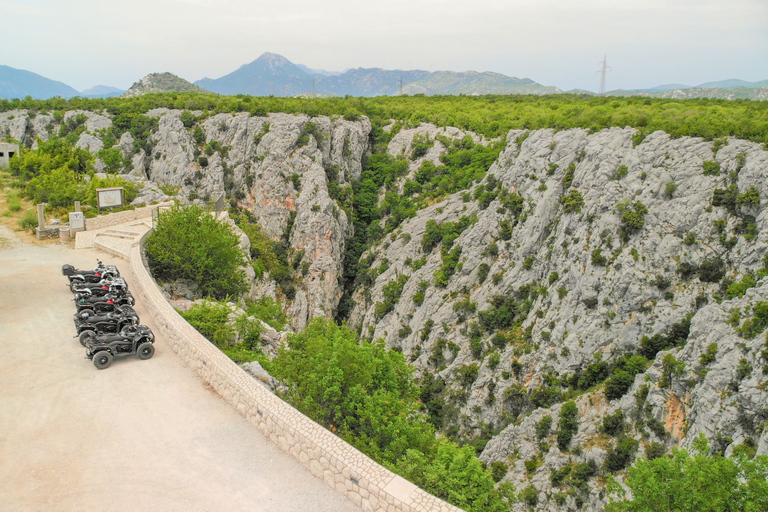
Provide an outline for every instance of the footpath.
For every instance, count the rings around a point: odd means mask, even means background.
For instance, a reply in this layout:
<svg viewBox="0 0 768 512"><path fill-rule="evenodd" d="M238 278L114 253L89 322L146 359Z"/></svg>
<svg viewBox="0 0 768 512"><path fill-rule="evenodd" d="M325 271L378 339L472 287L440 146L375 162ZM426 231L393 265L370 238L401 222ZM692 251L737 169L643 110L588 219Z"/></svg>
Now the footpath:
<svg viewBox="0 0 768 512"><path fill-rule="evenodd" d="M117 265L132 287L129 263L117 258L150 226L146 220L102 229L78 240L79 251L58 242L41 246L26 244L0 224L0 470L0 508L11 511L72 510L124 511L146 510L298 512L353 512L361 509L315 476L290 455L279 449L207 385L174 352L162 337L157 338L155 356L145 362L132 357L115 361L107 370L97 371L74 336L73 316L75 309L60 266L68 262L79 268L92 268L98 259ZM158 331L140 298L135 307L143 323Z"/></svg>

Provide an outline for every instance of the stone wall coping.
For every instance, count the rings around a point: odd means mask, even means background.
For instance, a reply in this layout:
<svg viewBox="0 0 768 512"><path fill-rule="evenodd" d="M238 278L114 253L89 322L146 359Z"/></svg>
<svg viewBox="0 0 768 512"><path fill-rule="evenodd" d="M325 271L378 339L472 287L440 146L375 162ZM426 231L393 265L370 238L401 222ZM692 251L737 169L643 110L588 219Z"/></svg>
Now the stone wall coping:
<svg viewBox="0 0 768 512"><path fill-rule="evenodd" d="M459 508L444 502L382 466L278 397L253 378L186 322L168 302L154 281L144 263L142 253L143 242L152 230L148 230L131 248L127 258L133 279L134 293L152 317L160 335L187 364L227 402L282 450L292 455L306 468L366 511L405 512L462 512Z"/></svg>

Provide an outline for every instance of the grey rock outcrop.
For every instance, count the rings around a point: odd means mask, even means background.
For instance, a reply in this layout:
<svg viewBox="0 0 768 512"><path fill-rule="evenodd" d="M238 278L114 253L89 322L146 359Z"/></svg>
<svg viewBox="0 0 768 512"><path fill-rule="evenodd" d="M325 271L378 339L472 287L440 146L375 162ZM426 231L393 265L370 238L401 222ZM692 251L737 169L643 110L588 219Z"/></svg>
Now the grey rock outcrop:
<svg viewBox="0 0 768 512"><path fill-rule="evenodd" d="M181 123L179 111L160 112L159 129L153 136L154 154L148 165L148 177L157 183L179 186L181 197L214 200L225 193L233 195L238 203L252 211L266 233L276 241L286 236L291 248L301 255L302 275L291 308L291 322L294 329L301 329L311 317L332 315L343 291L338 286L346 239L352 233L346 214L329 194L327 181L332 178L341 186L348 186L350 181L360 177L370 124L367 119L354 122L344 120L280 114L258 117L241 114L218 114L199 123L205 138L201 146L196 146L192 134Z"/></svg>
<svg viewBox="0 0 768 512"><path fill-rule="evenodd" d="M634 436L688 449L700 430L713 441L717 435L729 437L728 449L747 440L764 453L768 444L766 431L755 427L768 419L768 392L756 376L767 363L759 356L764 336L744 341L727 322L734 310L749 311L766 298L768 281L764 278L742 298L713 303L725 294L722 283L697 278L681 279L678 269L683 262L696 268L706 261L722 261L727 279L737 280L762 268L768 247L768 193L763 176L768 166L768 153L759 144L733 139L715 153L712 142L690 137L675 139L656 131L636 146L632 139L635 130L614 128L591 134L585 130L510 131L506 148L488 172L508 193L520 195L522 210L516 219L498 197L485 208L460 192L424 209L371 250L374 284L356 291L350 323L370 338L384 337L388 345L402 350L422 371L441 377L458 400L455 425L470 438L484 423L503 430L487 443L482 458L488 462L501 461L511 465L507 480L532 483L542 494L539 510L555 510L548 469L559 469L568 457L553 449L544 455L545 464L530 478L522 463L538 451L534 424L546 412L556 418L559 406L538 410L528 402L519 414L533 413L520 423L503 428L510 420L508 391L522 385L527 401L535 390L547 389L546 378L572 375L598 359L613 363L624 354L636 353L644 336L662 335L692 314L690 335L682 347L659 352L621 400L607 403L601 388L578 399L580 427L572 445L585 447L574 462L593 460L601 467L611 443L596 430L605 414L621 409L631 415L642 387L649 386L644 413L668 432L661 439L634 423ZM460 261L445 287L435 286L435 274L443 264L440 247L425 253L420 245L429 221L456 222L462 216L475 219L453 242L461 251ZM494 328L485 329L480 312L494 311L494 304L512 296L526 297L521 332L509 332L505 341L493 341ZM759 204L738 206L735 212L712 204L716 188L724 190L733 182L742 194L753 186L759 193ZM623 234L622 214L639 202L647 209L641 230ZM401 294L387 312L384 286L406 275ZM662 381L668 354L683 362L685 371ZM698 361L710 343L718 343L717 362L706 369ZM577 190L584 204L568 212L562 198ZM595 492L582 497L598 510L604 503ZM717 175L704 175L703 166L707 160L719 164ZM409 154L408 145L395 137L394 153ZM476 364L476 377L470 383L461 379ZM739 364L754 377L736 378ZM515 227L503 235L504 223Z"/></svg>

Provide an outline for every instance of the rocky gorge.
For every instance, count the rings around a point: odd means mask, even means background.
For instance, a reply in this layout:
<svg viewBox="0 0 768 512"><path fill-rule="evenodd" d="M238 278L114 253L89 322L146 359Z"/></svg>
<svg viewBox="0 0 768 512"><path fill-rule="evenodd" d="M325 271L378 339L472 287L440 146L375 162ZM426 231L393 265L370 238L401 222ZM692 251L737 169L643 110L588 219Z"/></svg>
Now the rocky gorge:
<svg viewBox="0 0 768 512"><path fill-rule="evenodd" d="M768 152L761 144L733 138L707 140L656 132L644 136L634 128L510 131L502 142L451 127L390 125L386 153L406 164L388 192L415 198L457 146L504 144L484 176L454 194L419 199L416 213L388 225L386 214L380 223L384 232L363 253L353 286L343 280L346 253L354 233L352 196L374 148L371 121L286 114L216 114L158 109L143 114L157 123L143 145L126 130L115 143L125 161L124 174L145 186L137 201L160 200L169 192L185 202L222 197L251 213L268 237L288 244L294 270L294 291L289 295L267 274L251 273L251 297L270 295L282 303L294 330L301 330L313 316L335 316L345 293L352 299L347 321L366 339L383 338L389 347L403 352L423 379L423 401L436 425L451 437L474 443L483 461L506 466L504 479L535 496L538 510L601 509L607 501L605 486L609 475L619 478L631 458L690 446L702 431L715 452L730 455L738 445L768 455L768 340L763 330L768 324L768 190L765 179ZM69 119L85 116L78 144L94 154L104 147L103 131L114 124L109 114L70 110L60 120L48 114L13 111L0 114L0 132L33 148L38 137L45 140ZM626 454L626 464L611 463Z"/></svg>

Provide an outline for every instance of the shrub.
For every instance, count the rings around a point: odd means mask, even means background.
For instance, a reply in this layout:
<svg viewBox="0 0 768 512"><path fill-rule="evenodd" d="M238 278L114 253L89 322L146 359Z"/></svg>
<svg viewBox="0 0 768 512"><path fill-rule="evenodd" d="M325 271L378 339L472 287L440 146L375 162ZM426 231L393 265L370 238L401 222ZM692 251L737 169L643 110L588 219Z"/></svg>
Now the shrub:
<svg viewBox="0 0 768 512"><path fill-rule="evenodd" d="M195 304L186 312L182 312L181 316L190 323L193 327L210 341L219 347L232 346L234 339L234 330L233 326L227 323L230 312L229 307L225 304L213 301L207 300L199 304Z"/></svg>
<svg viewBox="0 0 768 512"><path fill-rule="evenodd" d="M743 207L754 207L759 206L760 202L760 195L758 190L754 186L750 186L746 192L739 194L736 200L736 204Z"/></svg>
<svg viewBox="0 0 768 512"><path fill-rule="evenodd" d="M720 176L720 163L713 161L705 161L702 163L703 173L706 176Z"/></svg>
<svg viewBox="0 0 768 512"><path fill-rule="evenodd" d="M673 181L669 181L665 186L664 196L668 199L672 198L677 189L676 183Z"/></svg>
<svg viewBox="0 0 768 512"><path fill-rule="evenodd" d="M610 415L604 417L601 429L605 434L615 437L622 436L628 426L624 419L624 412L620 409Z"/></svg>
<svg viewBox="0 0 768 512"><path fill-rule="evenodd" d="M465 365L459 368L458 375L460 384L465 388L469 388L473 384L477 377L479 372L479 366L474 363L473 364Z"/></svg>
<svg viewBox="0 0 768 512"><path fill-rule="evenodd" d="M632 206L632 208L626 208L621 215L620 224L620 234L623 241L628 241L629 237L638 232L644 227L644 217L648 212L647 208L641 201L636 201Z"/></svg>
<svg viewBox="0 0 768 512"><path fill-rule="evenodd" d="M571 189L568 194L561 197L560 200L560 204L562 204L564 213L580 212L585 203L582 195L577 189Z"/></svg>
<svg viewBox="0 0 768 512"><path fill-rule="evenodd" d="M508 466L504 462L500 461L494 461L490 467L492 477L495 482L499 482L508 472Z"/></svg>
<svg viewBox="0 0 768 512"><path fill-rule="evenodd" d="M522 490L520 494L520 498L524 503L530 507L535 507L538 502L538 492L534 486L530 485Z"/></svg>
<svg viewBox="0 0 768 512"><path fill-rule="evenodd" d="M753 308L754 316L751 318L745 321L739 331L746 338L752 338L763 332L768 324L768 301L762 301L755 304Z"/></svg>
<svg viewBox="0 0 768 512"><path fill-rule="evenodd" d="M707 258L699 265L698 270L699 279L703 282L712 282L710 283L719 282L724 277L726 270L724 261L719 257L711 257Z"/></svg>
<svg viewBox="0 0 768 512"><path fill-rule="evenodd" d="M620 180L628 174L628 167L625 165L620 165L615 172L612 178L610 179L616 180Z"/></svg>
<svg viewBox="0 0 768 512"><path fill-rule="evenodd" d="M614 400L620 398L627 392L634 382L635 376L624 370L618 370L606 381L605 394L607 400Z"/></svg>
<svg viewBox="0 0 768 512"><path fill-rule="evenodd" d="M578 409L574 401L568 401L563 404L558 422L557 437L557 443L560 450L563 451L567 450L573 436L578 430Z"/></svg>
<svg viewBox="0 0 768 512"><path fill-rule="evenodd" d="M241 267L246 260L239 247L239 238L226 224L217 220L205 209L194 205L186 207L174 206L169 212L164 212L159 216L157 225L146 241L146 251L149 265L153 275L160 280L189 279L197 283L204 295L222 299L229 295L237 295L245 291L245 273Z"/></svg>
<svg viewBox="0 0 768 512"><path fill-rule="evenodd" d="M22 217L18 223L19 227L24 230L29 229L34 233L35 229L38 225L38 220L36 210L30 209L25 211Z"/></svg>
<svg viewBox="0 0 768 512"><path fill-rule="evenodd" d="M540 441L549 436L552 422L552 417L549 415L545 415L540 421L535 424L536 433L536 437L538 441Z"/></svg>
<svg viewBox="0 0 768 512"><path fill-rule="evenodd" d="M625 481L632 493L631 501L613 498L606 508L607 512L676 511L688 510L729 511L747 511L768 510L768 485L764 476L768 470L768 457L760 456L752 460L745 456L724 457L720 455L709 456L710 449L702 432L693 444L693 457L687 451L675 449L670 456L640 458L628 471Z"/></svg>
<svg viewBox="0 0 768 512"><path fill-rule="evenodd" d="M623 470L631 461L639 445L638 441L629 437L623 437L617 444L615 448L609 448L604 464L605 470L609 472L615 472Z"/></svg>
<svg viewBox="0 0 768 512"><path fill-rule="evenodd" d="M600 248L592 250L591 257L591 263L596 266L607 266L607 257L603 256Z"/></svg>

